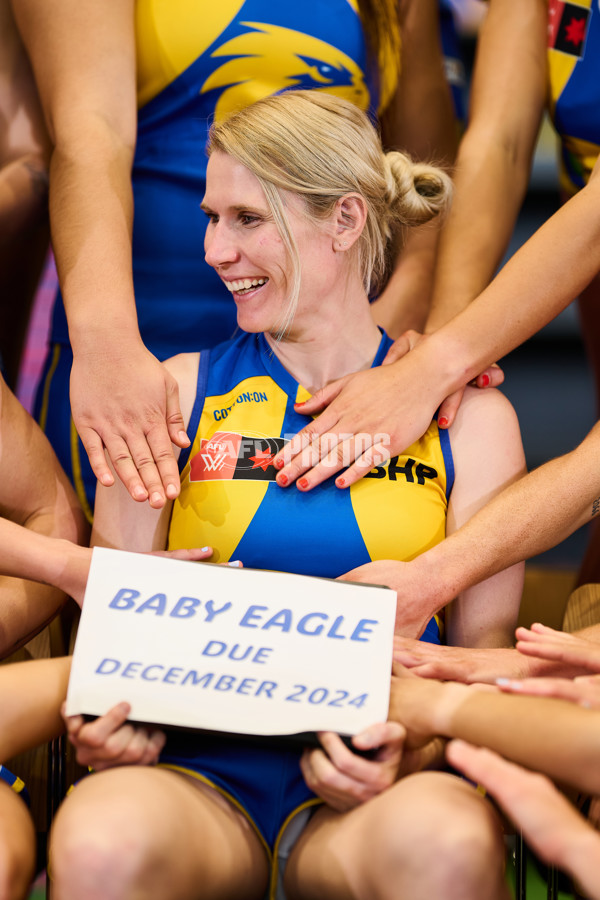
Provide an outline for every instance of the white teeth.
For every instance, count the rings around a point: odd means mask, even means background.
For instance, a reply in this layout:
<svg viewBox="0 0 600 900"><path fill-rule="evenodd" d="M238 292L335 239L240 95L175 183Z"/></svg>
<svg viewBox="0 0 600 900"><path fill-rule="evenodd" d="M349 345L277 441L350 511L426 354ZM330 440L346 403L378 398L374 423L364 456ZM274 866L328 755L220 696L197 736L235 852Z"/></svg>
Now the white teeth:
<svg viewBox="0 0 600 900"><path fill-rule="evenodd" d="M234 281L224 281L225 285L230 292L242 292L264 284L268 281L268 278L261 277L252 279L247 278Z"/></svg>

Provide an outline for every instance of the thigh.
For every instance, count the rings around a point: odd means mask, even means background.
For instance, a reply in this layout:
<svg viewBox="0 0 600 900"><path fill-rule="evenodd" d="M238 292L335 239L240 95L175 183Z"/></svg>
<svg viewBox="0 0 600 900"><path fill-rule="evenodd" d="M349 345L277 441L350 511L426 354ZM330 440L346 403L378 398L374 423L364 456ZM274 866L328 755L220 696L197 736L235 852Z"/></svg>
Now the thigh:
<svg viewBox="0 0 600 900"><path fill-rule="evenodd" d="M140 896L173 900L193 898L261 898L268 882L268 860L257 834L244 816L214 790L182 774L155 767L121 767L91 775L78 784L59 810L51 835L50 866L57 897L94 896L92 885L104 884L103 897Z"/></svg>
<svg viewBox="0 0 600 900"><path fill-rule="evenodd" d="M317 812L294 848L286 867L285 886L287 900L370 900L392 897L428 898L434 896L455 897L448 885L455 883L460 898L487 896L488 900L506 896L503 883L504 849L502 830L498 819L491 806L465 780L440 772L426 772L407 777L377 797L347 813L339 814L326 807Z"/></svg>
<svg viewBox="0 0 600 900"><path fill-rule="evenodd" d="M4 782L0 780L0 896L11 899L24 896L34 874L35 858L35 835L33 823L23 799Z"/></svg>

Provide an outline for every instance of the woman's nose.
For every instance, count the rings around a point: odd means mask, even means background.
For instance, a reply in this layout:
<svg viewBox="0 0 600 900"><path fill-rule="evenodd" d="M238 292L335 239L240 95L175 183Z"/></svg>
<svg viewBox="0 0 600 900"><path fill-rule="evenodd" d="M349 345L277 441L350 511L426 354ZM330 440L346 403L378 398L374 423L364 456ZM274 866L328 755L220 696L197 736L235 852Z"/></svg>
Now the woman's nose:
<svg viewBox="0 0 600 900"><path fill-rule="evenodd" d="M205 259L208 265L216 268L225 264L235 262L239 256L239 252L228 230L220 222L215 224L209 224L205 238Z"/></svg>

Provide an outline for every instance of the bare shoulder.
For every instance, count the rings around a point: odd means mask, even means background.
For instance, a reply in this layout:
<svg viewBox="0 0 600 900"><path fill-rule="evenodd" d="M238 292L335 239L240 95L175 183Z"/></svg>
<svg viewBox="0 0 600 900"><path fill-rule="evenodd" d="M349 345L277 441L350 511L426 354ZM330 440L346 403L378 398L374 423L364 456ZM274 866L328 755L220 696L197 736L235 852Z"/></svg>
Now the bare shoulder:
<svg viewBox="0 0 600 900"><path fill-rule="evenodd" d="M480 389L468 386L465 390L462 402L450 431L453 439L459 439L462 431L477 431L487 429L495 431L506 428L515 429L520 436L519 422L513 406L506 396L499 390L495 388Z"/></svg>
<svg viewBox="0 0 600 900"><path fill-rule="evenodd" d="M526 471L525 458L517 415L511 403L502 392L496 389L480 389L468 387L465 392L462 403L450 432L450 441L455 463L457 498L463 491L470 504L477 494L485 497L519 477Z"/></svg>

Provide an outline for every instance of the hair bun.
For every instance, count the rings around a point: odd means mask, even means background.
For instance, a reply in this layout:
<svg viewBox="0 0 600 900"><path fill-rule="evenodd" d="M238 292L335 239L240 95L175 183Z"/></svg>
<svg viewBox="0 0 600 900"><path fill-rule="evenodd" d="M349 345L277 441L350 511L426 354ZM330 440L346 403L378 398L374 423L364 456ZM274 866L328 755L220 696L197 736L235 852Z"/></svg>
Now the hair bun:
<svg viewBox="0 0 600 900"><path fill-rule="evenodd" d="M398 151L390 151L384 155L388 186L388 199L393 217L402 224L412 226L424 224L447 209L452 195L452 181L443 169L426 163L415 163L405 154Z"/></svg>

